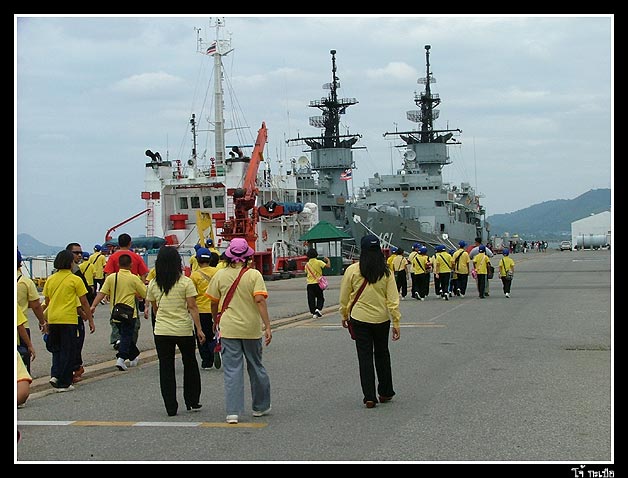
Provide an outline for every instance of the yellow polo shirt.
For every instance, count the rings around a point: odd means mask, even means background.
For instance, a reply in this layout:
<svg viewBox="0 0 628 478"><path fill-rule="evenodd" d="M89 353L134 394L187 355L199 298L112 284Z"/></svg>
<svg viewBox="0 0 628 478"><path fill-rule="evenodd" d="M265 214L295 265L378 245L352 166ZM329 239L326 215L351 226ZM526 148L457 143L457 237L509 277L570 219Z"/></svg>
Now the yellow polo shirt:
<svg viewBox="0 0 628 478"><path fill-rule="evenodd" d="M168 293L164 294L154 278L149 284L146 297L149 301L157 303L157 312L154 333L155 335L178 336L191 336L194 332L194 326L193 321L187 309L187 298L192 297L196 297L197 293L196 289L192 280L184 275L183 274Z"/></svg>
<svg viewBox="0 0 628 478"><path fill-rule="evenodd" d="M193 282L197 292L196 301L200 313L211 313L211 301L205 294L211 280L217 271L216 267L205 265L191 273L190 278Z"/></svg>
<svg viewBox="0 0 628 478"><path fill-rule="evenodd" d="M49 324L77 324L78 313L77 312L77 303L80 297L87 294L87 290L81 278L74 274L68 269L63 269L56 272L47 278L43 290L44 297L49 298L49 304L47 308L47 320Z"/></svg>
<svg viewBox="0 0 628 478"><path fill-rule="evenodd" d="M136 305L136 297L146 298L147 287L140 278L129 270L125 269L121 269L116 273L109 274L106 278L100 292L109 296L110 300L109 303L111 310L115 304L122 303L134 308L135 310L134 317L139 317L138 311ZM114 290L115 292L115 300L114 297Z"/></svg>

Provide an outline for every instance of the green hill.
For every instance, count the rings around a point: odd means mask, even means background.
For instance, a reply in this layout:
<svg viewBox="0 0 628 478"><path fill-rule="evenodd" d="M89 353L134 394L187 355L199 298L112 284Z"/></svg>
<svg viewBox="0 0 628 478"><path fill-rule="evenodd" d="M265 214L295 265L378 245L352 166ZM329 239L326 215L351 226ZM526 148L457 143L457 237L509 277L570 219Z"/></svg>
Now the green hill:
<svg viewBox="0 0 628 478"><path fill-rule="evenodd" d="M491 229L489 235L501 235L505 232L516 234L523 238L543 238L547 240L555 239L556 240L571 236L571 222L611 209L611 189L593 189L573 199L568 200L562 199L547 201L511 213L499 214L487 217Z"/></svg>

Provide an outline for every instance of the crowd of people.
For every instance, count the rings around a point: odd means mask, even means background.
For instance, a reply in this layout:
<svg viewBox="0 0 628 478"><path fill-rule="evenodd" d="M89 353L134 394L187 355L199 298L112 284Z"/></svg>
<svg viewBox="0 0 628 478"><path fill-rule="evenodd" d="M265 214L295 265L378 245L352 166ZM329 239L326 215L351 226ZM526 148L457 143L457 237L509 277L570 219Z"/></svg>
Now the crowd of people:
<svg viewBox="0 0 628 478"><path fill-rule="evenodd" d="M262 361L262 350L272 342L272 332L266 302L268 294L262 274L251 263L254 251L243 238L233 238L221 256L210 239L196 246L189 277L184 272L182 257L175 247L163 246L158 252L154 268L149 269L141 256L132 250L132 239L127 233L118 236L118 249L106 257L100 244L95 246L92 254L86 254L79 243L72 242L55 256L55 272L44 282L42 303L35 284L21 272L22 256L17 252L17 305L18 407L24 406L28 396L30 361L35 359L26 312L30 308L37 319L52 360L49 383L56 392L71 392L85 371L82 356L86 331L95 332L94 311L101 305L108 307L111 317L110 343L116 351L116 368L122 372L138 365L140 357L137 342L141 316L151 317L157 355L161 396L168 416L176 416L179 409L175 368L175 352L179 350L183 365L183 399L188 412L201 409L201 369L223 368L226 421L231 424L238 422L245 409L244 365L249 376L253 417L265 416L272 410L270 379ZM435 295L443 300L468 295L470 281L475 280L479 299L488 297L493 253L478 239L470 246L461 240L455 250L437 244L431 257L425 245L415 243L407 256L402 248L395 249L387 259L376 235L362 237L360 259L345 270L340 287L339 308L342 326L349 329L355 342L364 405L368 408L391 401L395 394L388 341L400 339L400 319L399 302L408 296L421 301L427 300L432 274ZM307 252L306 275L306 294L308 307L313 319L321 318L325 297L321 278L331 265L329 257L320 258L312 246ZM505 297L510 298L515 262L505 248L497 270ZM201 358L200 368L197 359L196 348Z"/></svg>

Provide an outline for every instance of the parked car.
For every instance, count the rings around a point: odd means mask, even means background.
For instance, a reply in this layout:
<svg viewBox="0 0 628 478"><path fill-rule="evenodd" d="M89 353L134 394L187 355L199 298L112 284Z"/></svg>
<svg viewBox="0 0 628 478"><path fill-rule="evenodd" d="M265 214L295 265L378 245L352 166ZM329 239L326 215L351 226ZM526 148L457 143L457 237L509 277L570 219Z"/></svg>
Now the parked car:
<svg viewBox="0 0 628 478"><path fill-rule="evenodd" d="M572 250L572 245L570 241L561 241L559 249L562 251L567 250Z"/></svg>

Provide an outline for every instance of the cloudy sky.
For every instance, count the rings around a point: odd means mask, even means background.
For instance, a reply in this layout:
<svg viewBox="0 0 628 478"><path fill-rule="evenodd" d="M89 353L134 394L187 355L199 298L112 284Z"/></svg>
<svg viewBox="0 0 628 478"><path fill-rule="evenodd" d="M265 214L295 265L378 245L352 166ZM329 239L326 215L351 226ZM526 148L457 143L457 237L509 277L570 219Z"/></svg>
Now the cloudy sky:
<svg viewBox="0 0 628 478"><path fill-rule="evenodd" d="M363 184L375 172L387 174L401 166L400 142L382 137L384 132L412 128L405 111L416 109L417 78L425 76L424 45L431 44L430 66L437 81L432 91L441 97L439 128L461 128L460 145L449 148L452 164L444 168L444 179L455 184L468 180L481 194L488 215L511 212L548 200L574 198L591 189L613 186L613 16L476 16L226 17L226 31L231 33L233 51L224 60L230 88L235 92L239 124L251 142L263 120L270 131L265 157L275 172L280 162L303 155L302 148L285 145L288 138L317 135L321 131L308 125L308 118L321 113L307 104L328 94L321 86L331 81L331 49L335 49L341 97L356 98L359 103L349 108L343 118L342 131L362 134L355 155L354 188ZM70 241L80 241L88 251L94 243L102 243L107 229L146 208L140 196L144 180L145 149L159 151L163 158L187 160L191 152L190 116L195 113L201 130L209 129L206 119L212 113L211 94L207 95L212 57L197 53L197 30L206 42L216 36L208 17L55 17L15 16L15 232L26 233L47 244L63 246ZM144 234L146 220L141 217L113 233ZM199 155L214 156L203 132L199 133Z"/></svg>

